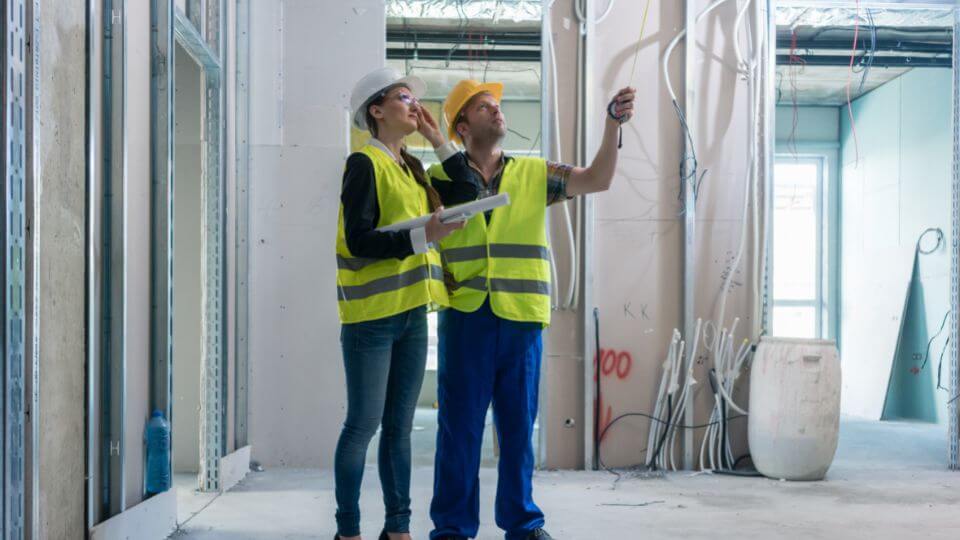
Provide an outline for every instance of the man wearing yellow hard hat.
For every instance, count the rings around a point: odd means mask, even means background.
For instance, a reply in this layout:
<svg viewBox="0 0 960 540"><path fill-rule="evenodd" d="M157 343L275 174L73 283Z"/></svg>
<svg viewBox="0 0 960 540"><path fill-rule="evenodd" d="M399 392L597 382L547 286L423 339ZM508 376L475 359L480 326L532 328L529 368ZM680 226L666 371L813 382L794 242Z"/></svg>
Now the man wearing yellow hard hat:
<svg viewBox="0 0 960 540"><path fill-rule="evenodd" d="M479 530L479 464L486 412L492 400L500 451L495 511L497 525L506 531L507 540L549 540L544 517L532 498L533 449L532 438L537 411L543 328L550 322L550 266L545 220L547 206L580 195L608 190L612 182L618 153L617 133L621 124L632 118L634 89L622 88L608 105L602 144L590 167L582 168L531 157L507 156L500 146L506 132L506 121L500 107L503 84L461 80L443 103L450 138L463 143L462 153L448 148L437 155L442 162L428 170L434 185L450 180L473 182L481 196L508 193L511 204L471 218L464 228L439 241L451 306L439 314L438 431L433 500L430 511L435 527L430 536L432 540L474 538Z"/></svg>

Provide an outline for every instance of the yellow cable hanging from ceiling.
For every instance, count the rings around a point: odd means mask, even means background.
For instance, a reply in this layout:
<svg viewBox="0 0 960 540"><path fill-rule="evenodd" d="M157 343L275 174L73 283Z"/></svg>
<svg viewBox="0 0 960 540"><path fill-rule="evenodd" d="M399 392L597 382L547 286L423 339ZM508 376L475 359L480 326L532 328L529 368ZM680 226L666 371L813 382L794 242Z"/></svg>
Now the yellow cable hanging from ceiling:
<svg viewBox="0 0 960 540"><path fill-rule="evenodd" d="M644 36L645 26L647 21L650 5L651 7L652 0L647 0L644 10L641 23L640 32L633 60L633 64L628 86L633 87L633 83L636 71L637 64L642 42Z"/></svg>

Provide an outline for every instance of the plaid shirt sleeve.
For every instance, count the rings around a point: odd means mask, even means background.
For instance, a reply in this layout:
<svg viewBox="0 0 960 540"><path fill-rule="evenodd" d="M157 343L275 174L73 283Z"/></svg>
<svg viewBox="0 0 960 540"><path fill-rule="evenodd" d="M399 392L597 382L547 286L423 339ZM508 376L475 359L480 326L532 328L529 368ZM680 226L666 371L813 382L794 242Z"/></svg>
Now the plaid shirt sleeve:
<svg viewBox="0 0 960 540"><path fill-rule="evenodd" d="M546 205L549 206L553 204L571 199L567 194L566 189L568 180L573 169L573 166L566 164L547 161L547 176Z"/></svg>

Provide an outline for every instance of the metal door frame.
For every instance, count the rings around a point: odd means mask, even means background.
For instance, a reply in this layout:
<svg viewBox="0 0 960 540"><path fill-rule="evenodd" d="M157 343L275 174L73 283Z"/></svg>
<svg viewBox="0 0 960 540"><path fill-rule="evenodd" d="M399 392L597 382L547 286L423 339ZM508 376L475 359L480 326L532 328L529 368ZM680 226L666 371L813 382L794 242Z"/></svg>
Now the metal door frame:
<svg viewBox="0 0 960 540"><path fill-rule="evenodd" d="M173 39L197 62L203 73L204 87L202 154L203 158L201 219L203 234L202 274L203 286L202 300L203 344L201 375L200 463L199 488L204 491L218 491L220 487L220 460L226 452L227 378L228 362L224 311L227 304L226 273L226 189L224 159L224 135L225 87L222 67L225 63L224 30L226 7L225 0L207 0L199 12L194 5L189 15L178 9L172 8ZM161 366L158 379L166 379L166 403L168 412L172 414L172 353L173 242L175 237L172 218L175 181L173 174L173 129L175 118L172 96L175 85L175 51L169 51L165 80L169 83L163 102L158 105L167 107L166 121L162 127L158 124L155 130L168 129L166 171L155 176L155 183L167 182L167 189L158 189L157 194L166 193L166 234L163 227L157 229L157 236L167 234L166 256L156 260L167 268L155 273L160 279L166 274L166 287L156 286L155 291L166 296L166 314L155 328L156 334L154 352L161 361L165 357L167 370L164 377ZM173 0L162 0L169 6Z"/></svg>
<svg viewBox="0 0 960 540"><path fill-rule="evenodd" d="M4 248L0 257L2 267L3 331L3 392L2 407L3 417L2 442L3 480L0 489L3 516L0 522L0 536L7 538L22 538L24 533L24 414L25 386L24 335L26 328L25 303L25 227L26 125L28 81L25 37L33 24L29 19L25 0L4 0L0 9L3 58L3 72L1 76L4 98L2 118L3 170L4 191L2 232Z"/></svg>

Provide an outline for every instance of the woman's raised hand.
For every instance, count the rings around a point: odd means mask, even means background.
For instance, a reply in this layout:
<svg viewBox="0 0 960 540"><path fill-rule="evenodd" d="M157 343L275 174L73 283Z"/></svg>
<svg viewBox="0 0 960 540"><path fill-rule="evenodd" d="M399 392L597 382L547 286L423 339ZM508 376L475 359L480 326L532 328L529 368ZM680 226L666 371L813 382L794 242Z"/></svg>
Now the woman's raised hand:
<svg viewBox="0 0 960 540"><path fill-rule="evenodd" d="M442 133L437 122L429 111L421 103L416 110L418 122L418 132L431 143L434 148L441 146L446 142L445 138Z"/></svg>

